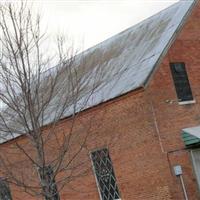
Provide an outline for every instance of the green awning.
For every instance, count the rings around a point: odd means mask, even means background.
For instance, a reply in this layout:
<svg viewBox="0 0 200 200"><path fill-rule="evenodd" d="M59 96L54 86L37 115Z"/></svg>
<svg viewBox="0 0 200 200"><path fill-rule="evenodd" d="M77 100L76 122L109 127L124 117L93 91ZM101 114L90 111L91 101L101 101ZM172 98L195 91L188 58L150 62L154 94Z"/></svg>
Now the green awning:
<svg viewBox="0 0 200 200"><path fill-rule="evenodd" d="M183 131L182 134L182 138L185 144L185 146L187 146L200 145L200 126L196 126L196 127L187 128L182 130Z"/></svg>

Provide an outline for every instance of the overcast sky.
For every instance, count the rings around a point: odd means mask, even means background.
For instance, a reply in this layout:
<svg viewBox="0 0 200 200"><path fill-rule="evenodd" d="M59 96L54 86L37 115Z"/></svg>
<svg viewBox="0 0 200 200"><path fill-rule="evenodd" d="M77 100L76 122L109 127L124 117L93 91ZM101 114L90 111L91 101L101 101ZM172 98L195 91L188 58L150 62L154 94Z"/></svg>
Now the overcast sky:
<svg viewBox="0 0 200 200"><path fill-rule="evenodd" d="M48 32L55 34L58 32L72 37L76 44L81 46L81 48L85 49L94 45L129 27L154 14L178 1L176 0L78 0L80 1L74 0L48 0L43 0L41 1L35 1L39 10L42 15L44 26L48 26Z"/></svg>

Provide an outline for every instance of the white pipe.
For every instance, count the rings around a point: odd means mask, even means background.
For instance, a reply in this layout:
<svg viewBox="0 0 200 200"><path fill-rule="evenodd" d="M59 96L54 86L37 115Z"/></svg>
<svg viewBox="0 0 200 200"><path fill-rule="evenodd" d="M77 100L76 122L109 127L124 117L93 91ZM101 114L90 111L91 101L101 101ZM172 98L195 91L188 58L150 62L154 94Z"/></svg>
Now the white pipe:
<svg viewBox="0 0 200 200"><path fill-rule="evenodd" d="M187 193L183 179L182 175L179 175L180 177L182 187L185 199L185 200L189 200L188 197Z"/></svg>
<svg viewBox="0 0 200 200"><path fill-rule="evenodd" d="M151 108L153 116L154 124L158 138L161 150L162 153L166 153L164 149L161 137L160 132L158 125L158 124L155 111L152 101L151 102Z"/></svg>

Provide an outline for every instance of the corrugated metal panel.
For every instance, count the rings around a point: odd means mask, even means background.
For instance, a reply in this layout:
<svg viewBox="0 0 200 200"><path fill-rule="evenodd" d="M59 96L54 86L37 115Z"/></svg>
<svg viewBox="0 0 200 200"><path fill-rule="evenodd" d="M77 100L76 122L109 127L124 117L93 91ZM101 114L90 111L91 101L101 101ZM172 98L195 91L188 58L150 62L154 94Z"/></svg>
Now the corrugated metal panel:
<svg viewBox="0 0 200 200"><path fill-rule="evenodd" d="M191 127L182 129L182 131L189 134L194 136L198 138L200 138L200 126L194 126L196 127Z"/></svg>
<svg viewBox="0 0 200 200"><path fill-rule="evenodd" d="M182 138L185 144L185 146L188 146L186 147L190 146L200 144L200 138L197 137L193 135L186 132L183 132L182 134Z"/></svg>

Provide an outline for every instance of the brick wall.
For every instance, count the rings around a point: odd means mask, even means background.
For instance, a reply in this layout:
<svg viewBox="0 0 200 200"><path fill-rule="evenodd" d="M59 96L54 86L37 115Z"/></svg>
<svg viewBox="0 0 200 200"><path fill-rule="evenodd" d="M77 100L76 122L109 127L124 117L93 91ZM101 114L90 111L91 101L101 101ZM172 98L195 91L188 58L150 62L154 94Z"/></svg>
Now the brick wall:
<svg viewBox="0 0 200 200"><path fill-rule="evenodd" d="M172 153L168 153L168 159L171 167L177 164L183 165L183 175L189 197L189 199L199 199L199 196L195 178L191 163L190 152L182 150L184 147L181 137L181 131L183 128L195 126L199 125L200 119L200 103L199 105L200 95L200 42L199 38L200 34L200 22L199 18L200 14L200 4L198 4L189 18L183 29L171 47L168 52L152 80L147 90L147 97L149 97L153 105L159 132L158 132L162 149L165 152L176 151ZM171 62L185 62L189 80L193 94L196 103L188 105L179 105L177 101L176 93L171 74L169 64ZM181 196L180 181L175 177L171 177L173 184L169 186L171 194L173 199L184 199Z"/></svg>
<svg viewBox="0 0 200 200"><path fill-rule="evenodd" d="M183 195L179 179L173 175L172 167L177 164L183 165L183 176L188 194L190 200L195 200L199 198L195 177L193 173L189 152L184 150L184 145L181 139L181 129L192 126L198 125L200 121L200 109L199 105L200 95L200 42L199 38L200 34L200 7L197 6L181 32L160 65L149 85L144 91L133 92L83 112L78 119L74 131L77 133L85 132L87 124L90 124L90 136L88 140L88 146L89 150L93 150L97 148L108 146L120 192L123 200L154 200L183 199ZM170 72L169 63L178 61L185 62L192 90L196 103L189 105L178 105L175 90ZM98 200L99 196L92 170L85 176L77 179L68 185L61 191L61 200L77 200L81 199L94 200ZM23 192L14 186L11 186L13 195L13 199L23 199L34 200L39 198L28 196ZM70 119L65 119L60 122L57 129L57 135L61 132L69 130ZM1 150L9 149L14 142L9 142L1 146ZM14 156L12 151L12 156L13 162L20 161L18 156ZM49 150L54 148L53 137L49 145ZM87 157L89 166L91 166L87 152L81 155ZM20 138L19 142L26 142L26 138ZM23 155L20 159L24 160Z"/></svg>

